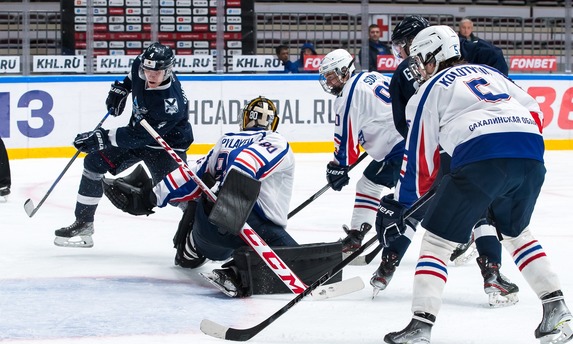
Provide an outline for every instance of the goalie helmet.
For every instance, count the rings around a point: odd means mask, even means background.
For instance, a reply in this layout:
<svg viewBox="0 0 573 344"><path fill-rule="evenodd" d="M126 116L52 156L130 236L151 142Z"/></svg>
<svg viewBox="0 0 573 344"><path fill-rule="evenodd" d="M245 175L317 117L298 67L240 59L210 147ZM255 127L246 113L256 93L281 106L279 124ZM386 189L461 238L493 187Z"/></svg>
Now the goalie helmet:
<svg viewBox="0 0 573 344"><path fill-rule="evenodd" d="M174 54L171 48L165 45L160 44L159 42L155 42L150 45L143 53L141 56L140 77L145 78L143 70L151 70L156 71L165 70L164 80L166 80L171 76L173 64L175 59Z"/></svg>
<svg viewBox="0 0 573 344"><path fill-rule="evenodd" d="M421 31L413 40L410 48L411 52L409 67L410 71L418 83L422 83L432 77L439 69L440 64L450 59L461 57L460 48L460 43L458 35L448 26L442 25L440 26L431 26ZM433 71L429 72L426 68L428 64L435 64Z"/></svg>
<svg viewBox="0 0 573 344"><path fill-rule="evenodd" d="M251 101L243 108L240 123L241 130L246 130L250 128L263 128L266 130L276 131L279 119L277 109L273 102L263 96L259 96Z"/></svg>
<svg viewBox="0 0 573 344"><path fill-rule="evenodd" d="M400 50L403 49L406 55L410 55L409 48L409 44L418 33L424 29L430 26L430 24L428 20L418 15L414 15L406 17L396 25L392 33L391 39L392 43L393 52L396 58L401 59Z"/></svg>
<svg viewBox="0 0 573 344"><path fill-rule="evenodd" d="M325 92L335 95L340 95L345 84L351 76L355 69L354 64L354 59L349 52L343 49L336 49L325 56L322 60L319 67L319 72L320 74L319 81Z"/></svg>

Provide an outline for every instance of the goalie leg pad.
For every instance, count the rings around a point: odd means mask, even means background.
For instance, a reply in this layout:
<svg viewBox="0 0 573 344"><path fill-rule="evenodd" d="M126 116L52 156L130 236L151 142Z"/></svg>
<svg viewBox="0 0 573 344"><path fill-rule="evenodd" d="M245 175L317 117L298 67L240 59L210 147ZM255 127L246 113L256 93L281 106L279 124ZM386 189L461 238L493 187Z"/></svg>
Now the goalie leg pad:
<svg viewBox="0 0 573 344"><path fill-rule="evenodd" d="M334 243L329 243L307 244L295 247L272 247L277 254L293 271L305 284L310 285L332 269L336 265L342 261L342 245L339 241ZM292 292L284 284L269 268L251 248L246 246L235 250L232 261L222 267L234 266L236 268L242 295L246 296L264 294L289 293ZM342 271L332 277L326 284L342 281Z"/></svg>
<svg viewBox="0 0 573 344"><path fill-rule="evenodd" d="M223 232L229 232L236 235L240 232L243 227L257 200L260 190L261 182L235 169L231 169L227 175L224 183L219 193L218 198L209 216L209 221L218 227Z"/></svg>
<svg viewBox="0 0 573 344"><path fill-rule="evenodd" d="M114 206L123 211L133 215L149 215L154 213L152 210L155 205L151 198L155 196L152 192L152 181L142 166L138 165L134 171L126 177L114 179L103 178L103 183L104 193Z"/></svg>

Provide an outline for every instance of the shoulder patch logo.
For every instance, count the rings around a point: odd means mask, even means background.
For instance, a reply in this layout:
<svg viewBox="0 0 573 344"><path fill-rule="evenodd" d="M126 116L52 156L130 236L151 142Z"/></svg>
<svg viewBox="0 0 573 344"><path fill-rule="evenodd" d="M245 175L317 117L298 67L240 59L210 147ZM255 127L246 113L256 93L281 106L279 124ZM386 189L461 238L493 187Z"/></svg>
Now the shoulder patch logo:
<svg viewBox="0 0 573 344"><path fill-rule="evenodd" d="M177 100L176 98L166 98L168 99L164 99L165 111L167 114L171 114L171 115L176 113L179 112Z"/></svg>

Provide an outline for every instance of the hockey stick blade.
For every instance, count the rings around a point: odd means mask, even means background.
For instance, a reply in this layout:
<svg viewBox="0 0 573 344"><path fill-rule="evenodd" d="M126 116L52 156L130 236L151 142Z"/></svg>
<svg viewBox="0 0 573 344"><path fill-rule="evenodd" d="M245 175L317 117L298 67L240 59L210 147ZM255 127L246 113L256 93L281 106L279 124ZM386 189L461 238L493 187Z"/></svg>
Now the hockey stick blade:
<svg viewBox="0 0 573 344"><path fill-rule="evenodd" d="M330 284L326 285L322 285L312 292L313 299L318 301L328 299L345 295L364 289L365 285L361 277L355 275L355 277Z"/></svg>
<svg viewBox="0 0 573 344"><path fill-rule="evenodd" d="M37 209L34 206L34 204L32 200L31 199L27 199L24 204L24 208L26 213L29 217L32 217L35 213Z"/></svg>
<svg viewBox="0 0 573 344"><path fill-rule="evenodd" d="M280 309L268 317L258 324L252 327L243 329L239 329L223 326L207 319L202 320L200 328L203 333L216 338L225 339L235 341L246 341L254 337L281 316L294 306L306 296L311 293L333 276L340 271L352 261L362 254L366 249L379 240L376 235L365 243L348 257L344 259L320 278L309 286ZM411 208L406 211L403 218L408 218L429 201L435 195L435 188L432 188L424 195L417 200Z"/></svg>
<svg viewBox="0 0 573 344"><path fill-rule="evenodd" d="M358 266L362 266L370 264L373 260L383 248L383 244L379 244L376 248L369 253L358 257L353 261L348 265Z"/></svg>

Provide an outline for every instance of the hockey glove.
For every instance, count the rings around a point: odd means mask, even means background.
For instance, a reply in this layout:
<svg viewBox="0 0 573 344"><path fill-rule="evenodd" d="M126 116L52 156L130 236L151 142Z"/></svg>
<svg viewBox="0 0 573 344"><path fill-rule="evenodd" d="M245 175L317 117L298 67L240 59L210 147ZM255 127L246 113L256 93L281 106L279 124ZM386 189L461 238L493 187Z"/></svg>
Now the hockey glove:
<svg viewBox="0 0 573 344"><path fill-rule="evenodd" d="M376 218L376 226L379 242L383 244L386 248L392 242L399 238L406 231L407 225L411 225L410 223L406 223L403 216L406 210L405 206L394 200L394 194L388 194L381 199Z"/></svg>
<svg viewBox="0 0 573 344"><path fill-rule="evenodd" d="M102 150L108 147L110 143L108 136L108 131L100 128L93 131L78 134L74 140L73 144L75 148L85 153L91 153Z"/></svg>
<svg viewBox="0 0 573 344"><path fill-rule="evenodd" d="M337 191L341 191L343 187L349 184L350 179L348 175L348 171L349 167L347 166L341 166L333 162L329 162L326 169L326 176L328 184L333 190Z"/></svg>
<svg viewBox="0 0 573 344"><path fill-rule="evenodd" d="M141 165L138 165L132 173L122 178L113 179L103 178L103 185L104 193L114 206L123 211L133 215L149 215L154 213L153 209L156 205L156 200L155 195L152 191L152 182L151 180Z"/></svg>
<svg viewBox="0 0 573 344"><path fill-rule="evenodd" d="M125 85L115 80L114 84L112 84L106 100L106 106L108 110L114 116L119 116L124 110L126 104L127 98L130 92L125 86Z"/></svg>

